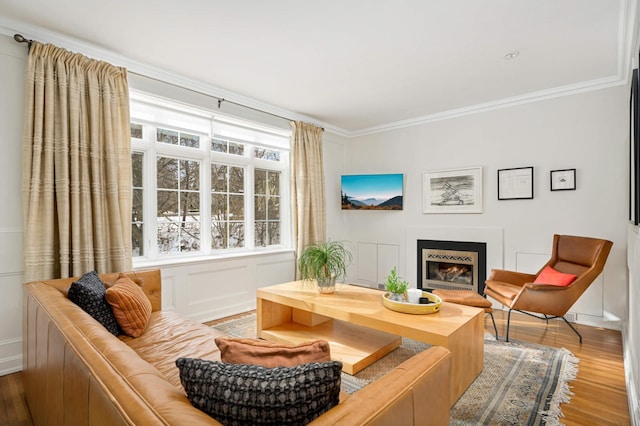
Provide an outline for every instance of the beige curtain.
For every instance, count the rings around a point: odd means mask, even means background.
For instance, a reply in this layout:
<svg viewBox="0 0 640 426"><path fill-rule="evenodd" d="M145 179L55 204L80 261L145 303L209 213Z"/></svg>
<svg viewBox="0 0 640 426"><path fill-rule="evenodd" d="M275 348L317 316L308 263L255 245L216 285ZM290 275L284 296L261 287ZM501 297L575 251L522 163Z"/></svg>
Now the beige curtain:
<svg viewBox="0 0 640 426"><path fill-rule="evenodd" d="M296 121L291 123L292 129L292 192L294 212L293 217L293 224L297 257L306 245L325 240L326 234L325 201L322 138L323 129L311 124ZM298 269L296 267L296 279L300 278Z"/></svg>
<svg viewBox="0 0 640 426"><path fill-rule="evenodd" d="M92 269L99 273L131 270L131 159L128 87L126 70L55 47L33 42L29 54L23 138L23 198L25 279L29 281L82 275Z"/></svg>

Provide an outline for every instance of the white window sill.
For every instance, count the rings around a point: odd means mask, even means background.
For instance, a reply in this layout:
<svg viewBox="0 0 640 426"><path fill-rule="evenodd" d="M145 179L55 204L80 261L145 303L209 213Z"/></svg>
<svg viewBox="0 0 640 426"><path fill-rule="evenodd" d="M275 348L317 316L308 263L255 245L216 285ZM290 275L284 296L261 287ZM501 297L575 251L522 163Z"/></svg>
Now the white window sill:
<svg viewBox="0 0 640 426"><path fill-rule="evenodd" d="M243 258L268 256L282 254L294 254L294 250L290 248L282 248L278 249L259 250L242 252L229 252L217 254L205 255L183 256L168 256L155 259L133 258L133 269L137 270L167 266L180 266L192 264L235 260Z"/></svg>

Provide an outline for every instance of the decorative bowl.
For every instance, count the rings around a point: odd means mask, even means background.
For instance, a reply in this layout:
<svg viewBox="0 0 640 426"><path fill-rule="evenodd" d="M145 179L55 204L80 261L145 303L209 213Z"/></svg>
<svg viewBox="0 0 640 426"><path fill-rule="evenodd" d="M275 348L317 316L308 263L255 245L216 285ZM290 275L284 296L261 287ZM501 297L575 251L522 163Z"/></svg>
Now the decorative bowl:
<svg viewBox="0 0 640 426"><path fill-rule="evenodd" d="M438 312L440 310L442 301L440 297L428 292L423 292L421 297L430 299L433 303L429 304L418 304L406 302L399 302L389 299L389 293L385 292L383 295L383 303L385 307L391 310L403 313L414 314L430 314Z"/></svg>

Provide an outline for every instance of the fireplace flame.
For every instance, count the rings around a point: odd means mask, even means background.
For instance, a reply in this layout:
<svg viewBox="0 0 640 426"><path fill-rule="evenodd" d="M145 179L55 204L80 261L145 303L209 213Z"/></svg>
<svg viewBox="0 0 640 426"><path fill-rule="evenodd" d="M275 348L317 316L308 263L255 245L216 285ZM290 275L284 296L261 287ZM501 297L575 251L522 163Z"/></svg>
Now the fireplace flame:
<svg viewBox="0 0 640 426"><path fill-rule="evenodd" d="M453 281L457 278L462 275L468 274L470 272L469 268L463 265L454 265L445 268L441 268L435 271L436 274L440 280L445 281Z"/></svg>

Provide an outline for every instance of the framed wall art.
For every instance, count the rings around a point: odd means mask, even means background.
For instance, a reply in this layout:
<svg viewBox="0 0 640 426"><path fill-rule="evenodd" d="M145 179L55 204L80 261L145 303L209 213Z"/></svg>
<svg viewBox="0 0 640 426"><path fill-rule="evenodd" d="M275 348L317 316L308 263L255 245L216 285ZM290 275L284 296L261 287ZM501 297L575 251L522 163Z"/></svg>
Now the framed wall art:
<svg viewBox="0 0 640 426"><path fill-rule="evenodd" d="M518 168L502 169L498 170L498 200L530 199L534 199L533 192L533 167L522 167Z"/></svg>
<svg viewBox="0 0 640 426"><path fill-rule="evenodd" d="M576 169L566 169L562 170L552 170L550 173L550 191L575 190L576 188Z"/></svg>
<svg viewBox="0 0 640 426"><path fill-rule="evenodd" d="M423 173L423 213L482 213L482 167L473 167L471 168L431 171Z"/></svg>

